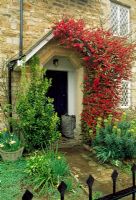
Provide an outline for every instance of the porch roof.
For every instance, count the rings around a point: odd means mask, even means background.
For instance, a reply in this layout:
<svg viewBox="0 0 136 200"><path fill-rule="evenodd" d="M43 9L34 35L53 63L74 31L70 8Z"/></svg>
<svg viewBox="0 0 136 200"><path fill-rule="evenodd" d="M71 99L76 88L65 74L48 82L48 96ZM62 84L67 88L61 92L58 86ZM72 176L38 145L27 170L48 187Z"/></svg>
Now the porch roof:
<svg viewBox="0 0 136 200"><path fill-rule="evenodd" d="M26 62L34 55L46 44L54 37L52 31L53 30L50 31L38 41L27 51L26 52L24 55L25 57L25 62Z"/></svg>
<svg viewBox="0 0 136 200"><path fill-rule="evenodd" d="M9 63L16 63L14 64L18 67L22 65L22 63L24 63L25 61L25 63L33 57L31 56L33 56L45 45L54 37L53 34L52 30L51 29L48 33L39 40L29 49L20 57L17 55L13 57L9 60Z"/></svg>

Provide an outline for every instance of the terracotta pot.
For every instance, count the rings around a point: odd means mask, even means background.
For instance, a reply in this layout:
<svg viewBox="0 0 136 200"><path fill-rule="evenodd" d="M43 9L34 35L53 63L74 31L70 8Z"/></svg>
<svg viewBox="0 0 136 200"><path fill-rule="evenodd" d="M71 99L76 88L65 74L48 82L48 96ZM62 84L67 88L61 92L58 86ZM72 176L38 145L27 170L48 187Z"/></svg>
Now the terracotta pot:
<svg viewBox="0 0 136 200"><path fill-rule="evenodd" d="M5 151L1 149L0 150L0 154L4 162L5 161L14 161L20 158L22 155L24 148L25 147L22 147L16 151L10 152Z"/></svg>

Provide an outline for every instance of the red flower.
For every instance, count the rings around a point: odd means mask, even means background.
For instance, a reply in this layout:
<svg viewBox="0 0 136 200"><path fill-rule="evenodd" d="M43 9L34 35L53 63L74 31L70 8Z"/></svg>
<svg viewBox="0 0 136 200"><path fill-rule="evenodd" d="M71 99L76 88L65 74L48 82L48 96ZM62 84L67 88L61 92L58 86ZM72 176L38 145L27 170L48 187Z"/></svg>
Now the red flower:
<svg viewBox="0 0 136 200"><path fill-rule="evenodd" d="M60 45L65 44L65 48L73 48L79 52L83 60L86 73L84 77L83 86L84 97L83 98L83 109L81 117L82 121L86 123L88 127L95 129L97 117L100 116L106 117L107 115L112 114L118 117L120 113L115 110L120 100L121 89L120 84L123 79L128 80L131 74L130 66L132 59L132 54L136 45L130 44L128 42L125 38L114 37L110 31L106 31L102 29L92 30L86 29L83 20L79 20L77 21L73 19L65 19L55 24L53 33L55 38L59 41ZM98 73L97 77L93 76Z"/></svg>
<svg viewBox="0 0 136 200"><path fill-rule="evenodd" d="M84 62L85 61L87 61L91 60L90 56L87 56L83 57Z"/></svg>
<svg viewBox="0 0 136 200"><path fill-rule="evenodd" d="M95 77L93 84L93 88L96 89L98 87L100 79L98 76L96 79Z"/></svg>

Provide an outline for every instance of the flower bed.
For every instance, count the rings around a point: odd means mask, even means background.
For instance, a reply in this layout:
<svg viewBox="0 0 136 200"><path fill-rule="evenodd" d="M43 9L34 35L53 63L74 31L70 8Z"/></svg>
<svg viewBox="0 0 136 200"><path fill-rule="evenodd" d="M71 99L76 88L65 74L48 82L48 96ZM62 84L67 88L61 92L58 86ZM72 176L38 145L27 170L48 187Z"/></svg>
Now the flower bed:
<svg viewBox="0 0 136 200"><path fill-rule="evenodd" d="M113 162L115 163L119 161L130 160L132 160L136 158L136 120L130 121L127 118L127 117L126 113L123 113L120 122L118 119L114 119L110 114L107 119L104 120L104 123L98 119L96 129L96 136L93 140L93 146L96 153L96 156L100 162Z"/></svg>

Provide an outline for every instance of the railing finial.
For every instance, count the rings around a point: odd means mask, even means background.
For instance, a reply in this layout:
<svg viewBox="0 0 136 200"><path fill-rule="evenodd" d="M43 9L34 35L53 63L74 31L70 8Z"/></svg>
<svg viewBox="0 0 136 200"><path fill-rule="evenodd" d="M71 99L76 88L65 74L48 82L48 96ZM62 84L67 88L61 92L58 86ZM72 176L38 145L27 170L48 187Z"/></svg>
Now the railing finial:
<svg viewBox="0 0 136 200"><path fill-rule="evenodd" d="M116 190L116 183L118 175L118 174L117 170L114 170L112 174L111 173L111 177L113 182L113 194L115 194Z"/></svg>
<svg viewBox="0 0 136 200"><path fill-rule="evenodd" d="M64 195L67 188L67 186L63 180L58 187L58 191L59 191L61 196L61 200L64 200Z"/></svg>
<svg viewBox="0 0 136 200"><path fill-rule="evenodd" d="M88 186L89 192L89 200L92 200L92 188L94 181L93 175L92 177L90 174L86 182Z"/></svg>
<svg viewBox="0 0 136 200"><path fill-rule="evenodd" d="M22 200L32 200L33 196L33 194L28 190L26 190L22 197Z"/></svg>

